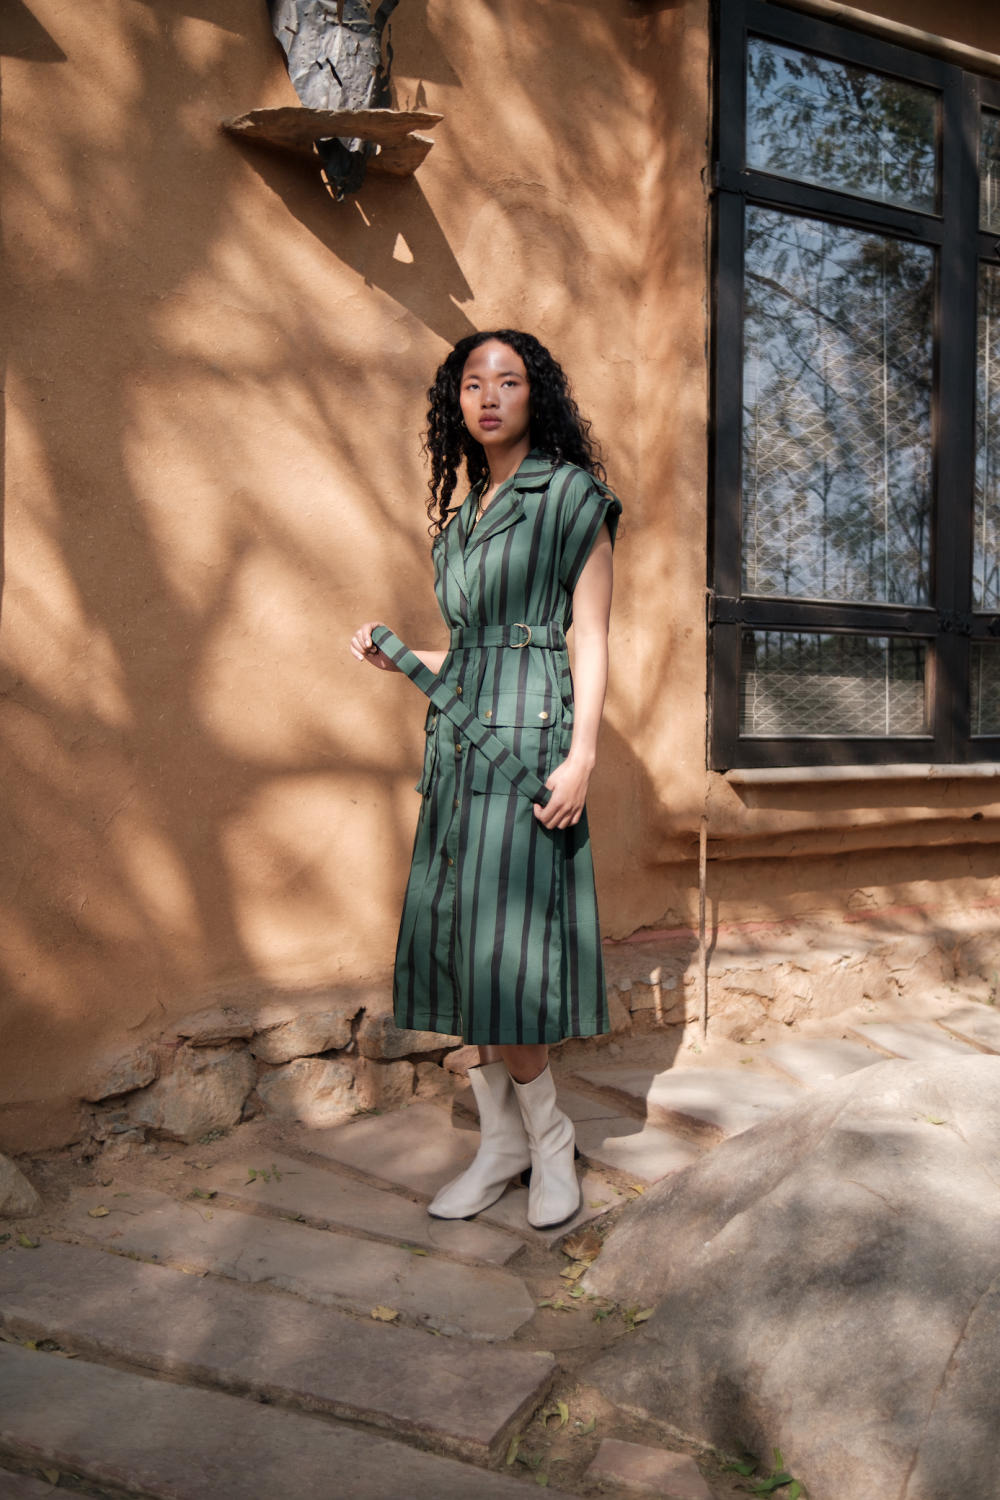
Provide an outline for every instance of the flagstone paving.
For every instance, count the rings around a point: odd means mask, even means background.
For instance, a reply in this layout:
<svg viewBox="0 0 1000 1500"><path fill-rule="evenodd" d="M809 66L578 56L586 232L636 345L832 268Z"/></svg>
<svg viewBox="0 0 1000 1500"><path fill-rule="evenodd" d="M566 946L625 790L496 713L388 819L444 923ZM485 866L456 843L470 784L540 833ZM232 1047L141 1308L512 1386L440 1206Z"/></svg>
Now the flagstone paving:
<svg viewBox="0 0 1000 1500"><path fill-rule="evenodd" d="M755 1076L746 1071L704 1068L657 1072L652 1067L614 1066L579 1070L577 1076L584 1081L642 1107L652 1124L692 1129L720 1139L751 1127L801 1096L796 1086L775 1077Z"/></svg>
<svg viewBox="0 0 1000 1500"><path fill-rule="evenodd" d="M520 1238L476 1221L446 1221L429 1218L425 1205L307 1164L304 1160L276 1153L269 1157L266 1168L248 1168L238 1163L225 1164L214 1170L200 1190L218 1193L243 1204L301 1217L316 1227L349 1229L423 1248L503 1266L523 1247Z"/></svg>
<svg viewBox="0 0 1000 1500"><path fill-rule="evenodd" d="M936 1022L851 1012L809 1036L773 1027L763 1048L711 1041L668 1058L647 1037L564 1064L559 1094L577 1126L584 1206L574 1222L539 1233L526 1224L527 1190L516 1183L475 1222L434 1221L425 1214L429 1197L471 1160L479 1140L467 1103L426 1102L319 1131L254 1122L196 1148L165 1143L83 1165L38 1232L27 1219L0 1240L0 1500L35 1500L61 1492L164 1500L517 1500L543 1480L553 1493L618 1498L644 1492L736 1500L738 1481L707 1459L697 1465L633 1418L607 1406L585 1382L589 1361L633 1326L623 1311L588 1304L568 1255L576 1226L590 1222L600 1234L636 1193L837 1076L891 1060L1000 1050L1000 1016L989 1006L952 1001Z"/></svg>
<svg viewBox="0 0 1000 1500"><path fill-rule="evenodd" d="M0 1257L0 1328L23 1340L54 1340L62 1349L90 1358L118 1360L131 1367L270 1401L283 1401L416 1436L461 1456L486 1460L497 1455L513 1427L542 1399L556 1369L550 1355L512 1348L483 1349L467 1343L311 1306L281 1291L248 1296L245 1288L216 1278L201 1278L162 1266L122 1259L85 1246L47 1243L33 1253Z"/></svg>
<svg viewBox="0 0 1000 1500"><path fill-rule="evenodd" d="M862 1041L879 1048L889 1055L914 1061L938 1061L966 1054L973 1054L980 1049L949 1034L937 1023L918 1021L903 1021L899 1022L875 1023L850 1028L853 1036Z"/></svg>
<svg viewBox="0 0 1000 1500"><path fill-rule="evenodd" d="M885 1055L857 1041L834 1039L798 1039L783 1042L767 1047L763 1053L764 1058L792 1080L809 1088L816 1087L883 1060Z"/></svg>
<svg viewBox="0 0 1000 1500"><path fill-rule="evenodd" d="M95 1484L156 1500L270 1500L280 1496L319 1497L351 1496L351 1500L469 1500L472 1473L476 1500L515 1500L525 1492L516 1480L410 1447L341 1423L331 1424L310 1415L88 1363L41 1357L32 1351L6 1345L0 1348L0 1449L22 1463L50 1457L53 1464Z"/></svg>
<svg viewBox="0 0 1000 1500"><path fill-rule="evenodd" d="M484 1339L508 1338L534 1314L534 1304L520 1279L504 1271L414 1255L409 1250L386 1243L210 1206L204 1201L178 1203L158 1192L141 1192L111 1200L101 1187L83 1191L67 1216L67 1225L114 1250L190 1271L229 1277L238 1282L264 1283L322 1305L343 1305L367 1314L373 1305L387 1303L422 1326L446 1333ZM95 1219L92 1210L111 1209Z"/></svg>

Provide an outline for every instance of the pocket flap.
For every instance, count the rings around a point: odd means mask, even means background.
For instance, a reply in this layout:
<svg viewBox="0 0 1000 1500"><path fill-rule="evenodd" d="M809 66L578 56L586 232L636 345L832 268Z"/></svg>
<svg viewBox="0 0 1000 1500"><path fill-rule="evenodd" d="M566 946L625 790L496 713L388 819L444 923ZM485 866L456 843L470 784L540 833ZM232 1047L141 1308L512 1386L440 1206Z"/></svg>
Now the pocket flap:
<svg viewBox="0 0 1000 1500"><path fill-rule="evenodd" d="M548 693L536 690L517 691L501 691L494 699L483 699L478 706L478 718L488 727L529 727L541 730L551 728L556 719L554 698Z"/></svg>

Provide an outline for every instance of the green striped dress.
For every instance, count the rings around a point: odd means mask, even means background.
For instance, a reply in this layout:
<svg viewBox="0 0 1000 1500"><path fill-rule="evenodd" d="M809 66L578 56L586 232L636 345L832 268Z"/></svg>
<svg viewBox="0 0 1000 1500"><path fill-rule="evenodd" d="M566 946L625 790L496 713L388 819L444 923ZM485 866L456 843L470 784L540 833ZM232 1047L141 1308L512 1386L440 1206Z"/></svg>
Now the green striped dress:
<svg viewBox="0 0 1000 1500"><path fill-rule="evenodd" d="M400 927L395 964L395 1018L400 1027L461 1035L472 1044L530 1044L603 1033L609 1026L592 862L586 816L573 828L547 831L536 819L530 802L432 706L427 716L424 766L418 789L423 796ZM434 545L435 591L452 639L439 676L515 754L544 780L568 754L573 722L573 692L564 634L571 624L573 591L603 524L615 538L621 503L583 470L531 453L497 493L480 523L475 524L477 497L471 493ZM512 626L507 644L493 644L497 626Z"/></svg>

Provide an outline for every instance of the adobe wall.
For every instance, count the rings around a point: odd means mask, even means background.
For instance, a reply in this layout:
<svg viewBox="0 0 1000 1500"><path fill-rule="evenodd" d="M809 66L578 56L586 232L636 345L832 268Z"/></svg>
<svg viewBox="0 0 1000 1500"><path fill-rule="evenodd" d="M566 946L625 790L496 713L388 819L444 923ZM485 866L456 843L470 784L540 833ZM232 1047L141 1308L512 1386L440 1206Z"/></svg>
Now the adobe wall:
<svg viewBox="0 0 1000 1500"><path fill-rule="evenodd" d="M697 831L708 816L710 921L736 935L778 919L838 926L858 900L879 913L1000 899L990 852L1000 806L982 807L965 786L870 791L862 810L850 789L741 790L704 771L708 77L707 5L701 0L503 0L502 4L402 1L393 20L395 102L440 110L435 147L413 181L369 180L357 201L334 206L308 167L225 139L218 121L252 107L296 103L261 0L147 0L15 0L0 11L6 398L5 533L0 759L6 801L0 857L0 1147L41 1148L79 1135L81 1080L103 1059L155 1038L204 1002L386 986L415 816L422 708L410 685L356 666L345 647L356 623L381 616L414 645L440 640L430 582L419 441L429 377L450 343L473 328L506 323L538 330L567 366L627 508L618 561L611 692L592 806L602 911L616 983L636 993L697 923Z"/></svg>

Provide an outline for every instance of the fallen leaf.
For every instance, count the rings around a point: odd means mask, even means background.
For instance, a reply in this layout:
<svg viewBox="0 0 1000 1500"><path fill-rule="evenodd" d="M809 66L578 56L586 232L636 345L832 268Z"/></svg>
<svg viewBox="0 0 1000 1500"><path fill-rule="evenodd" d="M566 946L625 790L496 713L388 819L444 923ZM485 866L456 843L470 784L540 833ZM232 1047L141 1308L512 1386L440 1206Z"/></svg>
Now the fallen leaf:
<svg viewBox="0 0 1000 1500"><path fill-rule="evenodd" d="M935 1125L944 1125L948 1123L944 1118L931 1115L925 1117L926 1122Z"/></svg>
<svg viewBox="0 0 1000 1500"><path fill-rule="evenodd" d="M651 1317L655 1309L653 1308L647 1308L635 1314L632 1321L636 1324L646 1321L650 1317Z"/></svg>
<svg viewBox="0 0 1000 1500"><path fill-rule="evenodd" d="M511 1441L508 1447L505 1461L507 1466L512 1466L517 1459L520 1440L520 1436L515 1436Z"/></svg>
<svg viewBox="0 0 1000 1500"><path fill-rule="evenodd" d="M592 1228L567 1236L562 1245L563 1252L570 1260L588 1263L596 1258L600 1253L604 1243L601 1238Z"/></svg>
<svg viewBox="0 0 1000 1500"><path fill-rule="evenodd" d="M535 1476L535 1480L536 1484L542 1487L548 1487L548 1476L544 1473L538 1472Z"/></svg>
<svg viewBox="0 0 1000 1500"><path fill-rule="evenodd" d="M53 1486L57 1486L61 1477L59 1469L42 1469L41 1472L44 1478Z"/></svg>
<svg viewBox="0 0 1000 1500"><path fill-rule="evenodd" d="M590 1200L587 1205L589 1208L596 1209L601 1208L607 1205L609 1200Z"/></svg>
<svg viewBox="0 0 1000 1500"><path fill-rule="evenodd" d="M205 1200L210 1200L217 1196L217 1190L203 1190L199 1188L194 1188L188 1197Z"/></svg>
<svg viewBox="0 0 1000 1500"><path fill-rule="evenodd" d="M634 1183L630 1185L633 1192L642 1195L646 1190L646 1186Z"/></svg>
<svg viewBox="0 0 1000 1500"><path fill-rule="evenodd" d="M414 1246L406 1246L410 1253L416 1256L427 1257L430 1253L425 1249Z"/></svg>
<svg viewBox="0 0 1000 1500"><path fill-rule="evenodd" d="M579 1426L579 1435L584 1436L592 1434L596 1429L596 1417L592 1417L587 1424Z"/></svg>
<svg viewBox="0 0 1000 1500"><path fill-rule="evenodd" d="M23 1233L18 1235L18 1244L25 1249L30 1249L39 1248L39 1241L31 1239L27 1234Z"/></svg>
<svg viewBox="0 0 1000 1500"><path fill-rule="evenodd" d="M730 1461L724 1462L721 1466L724 1471L733 1472L745 1477L752 1475L757 1467L757 1459L749 1457L741 1461Z"/></svg>
<svg viewBox="0 0 1000 1500"><path fill-rule="evenodd" d="M588 1263L581 1261L574 1264L561 1270L559 1274L562 1279L572 1282L577 1280L585 1273L588 1268Z"/></svg>
<svg viewBox="0 0 1000 1500"><path fill-rule="evenodd" d="M377 1305L371 1311L371 1317L376 1320L386 1322L392 1322L399 1316L399 1312L384 1305Z"/></svg>
<svg viewBox="0 0 1000 1500"><path fill-rule="evenodd" d="M107 1207L102 1205L88 1210L88 1216L95 1218L101 1218L109 1215L110 1211Z"/></svg>

